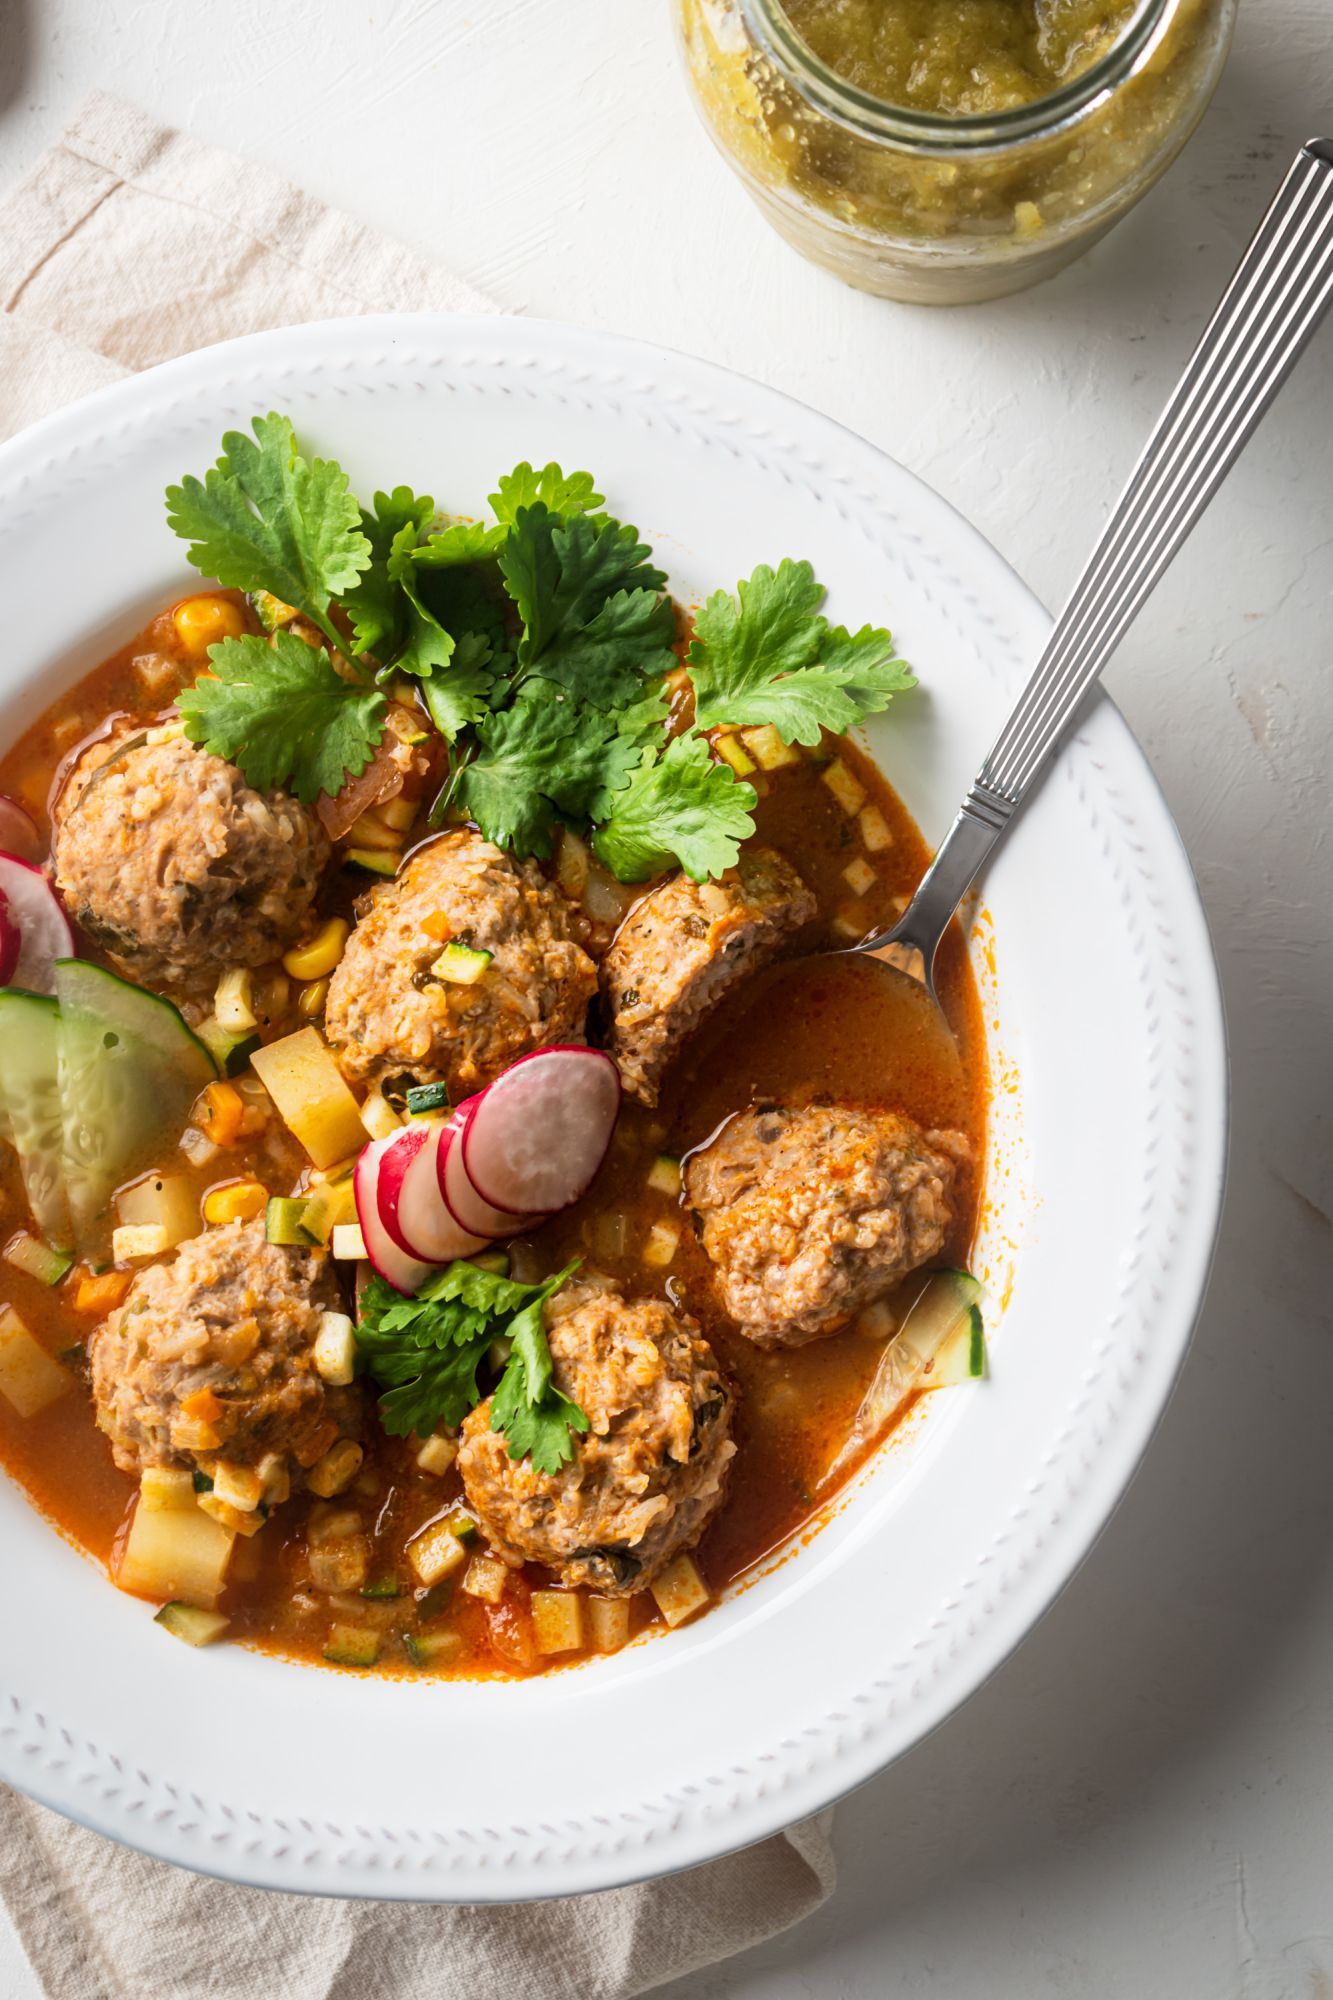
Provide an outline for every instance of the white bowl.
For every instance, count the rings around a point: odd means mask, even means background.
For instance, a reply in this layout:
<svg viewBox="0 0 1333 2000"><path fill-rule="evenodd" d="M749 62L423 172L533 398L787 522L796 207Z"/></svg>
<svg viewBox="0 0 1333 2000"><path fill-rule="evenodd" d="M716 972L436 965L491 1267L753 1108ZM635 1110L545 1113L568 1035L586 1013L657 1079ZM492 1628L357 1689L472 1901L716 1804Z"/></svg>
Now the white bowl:
<svg viewBox="0 0 1333 2000"><path fill-rule="evenodd" d="M165 1641L141 1603L120 1595L4 1481L0 1493L8 1615L0 1624L0 1775L52 1807L161 1858L266 1887L380 1897L505 1901L600 1888L706 1861L821 1808L904 1752L978 1687L1025 1635L1087 1552L1134 1470L1175 1381L1205 1284L1222 1189L1226 1114L1225 1041L1209 940L1187 860L1147 765L1109 701L1099 701L990 871L974 939L997 1085L979 1266L991 1289L992 1380L932 1399L905 1437L869 1467L823 1529L694 1625L595 1663L522 1684L422 1684L321 1672L227 1645L198 1653ZM290 413L306 445L339 458L361 494L404 479L456 510L481 512L495 475L522 458L591 468L619 513L641 526L685 601L789 554L812 559L839 618L890 623L923 684L870 731L871 746L925 830L939 837L1045 634L1047 617L984 540L913 476L825 418L719 369L629 341L520 320L404 316L271 331L171 363L56 415L0 450L6 637L0 673L0 741L191 580L162 510L165 485L212 462L222 431L274 406Z"/></svg>

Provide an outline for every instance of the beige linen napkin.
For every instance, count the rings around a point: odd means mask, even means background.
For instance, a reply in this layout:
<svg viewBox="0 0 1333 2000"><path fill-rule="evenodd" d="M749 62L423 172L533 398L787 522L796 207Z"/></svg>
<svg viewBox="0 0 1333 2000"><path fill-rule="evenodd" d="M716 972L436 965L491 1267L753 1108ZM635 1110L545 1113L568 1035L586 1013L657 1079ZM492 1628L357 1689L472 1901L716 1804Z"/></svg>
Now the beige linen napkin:
<svg viewBox="0 0 1333 2000"><path fill-rule="evenodd" d="M826 1816L730 1858L664 1881L592 1896L502 1909L329 1901L234 1888L143 1858L0 1788L0 1893L51 2000L242 2000L280 1990L284 2000L370 2000L465 1995L471 2000L621 2000L734 1953L798 1921L833 1892L834 1870ZM497 310L463 282L270 174L158 125L133 108L99 93L0 210L0 437L111 380L188 350L259 328L354 313L402 309Z"/></svg>

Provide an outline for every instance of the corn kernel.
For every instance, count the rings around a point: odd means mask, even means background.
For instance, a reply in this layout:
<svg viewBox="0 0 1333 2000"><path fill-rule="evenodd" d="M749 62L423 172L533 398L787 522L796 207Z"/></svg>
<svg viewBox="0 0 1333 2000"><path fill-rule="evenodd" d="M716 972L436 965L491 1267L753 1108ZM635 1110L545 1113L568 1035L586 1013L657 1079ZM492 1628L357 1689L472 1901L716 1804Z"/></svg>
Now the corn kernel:
<svg viewBox="0 0 1333 2000"><path fill-rule="evenodd" d="M238 1221L246 1222L255 1220L263 1215L267 1206L268 1191L255 1180L237 1180L211 1189L205 1196L202 1207L205 1222L216 1226Z"/></svg>
<svg viewBox="0 0 1333 2000"><path fill-rule="evenodd" d="M377 853L395 852L401 850L403 843L403 835L392 830L371 812L365 812L347 830L342 837L352 849L362 852L369 851Z"/></svg>
<svg viewBox="0 0 1333 2000"><path fill-rule="evenodd" d="M264 1516L255 1510L244 1510L234 1507L215 1492L207 1492L198 1496L198 1508L232 1533L248 1537L258 1532L264 1524Z"/></svg>
<svg viewBox="0 0 1333 2000"><path fill-rule="evenodd" d="M248 968L234 967L223 973L217 984L214 1001L214 1015L220 1027L228 1033L248 1033L256 1028L258 1023L254 1008L254 976Z"/></svg>
<svg viewBox="0 0 1333 2000"><path fill-rule="evenodd" d="M226 639L240 637L246 632L246 621L239 606L219 595L207 594L186 599L173 611L173 624L178 640L192 659L200 661L206 658L210 646Z"/></svg>
<svg viewBox="0 0 1333 2000"><path fill-rule="evenodd" d="M333 917L323 924L311 939L283 954L282 967L291 977L300 981L309 981L330 975L341 959L349 933L349 925L343 917Z"/></svg>
<svg viewBox="0 0 1333 2000"><path fill-rule="evenodd" d="M290 1496L291 1480L286 1458L281 1453L268 1452L259 1460L256 1471L261 1484L262 1498L269 1510L286 1502Z"/></svg>
<svg viewBox="0 0 1333 2000"><path fill-rule="evenodd" d="M344 1492L358 1473L364 1460L364 1450L360 1444L349 1438L340 1438L307 1472L307 1483L312 1491L322 1498L332 1498Z"/></svg>
<svg viewBox="0 0 1333 2000"><path fill-rule="evenodd" d="M427 1438L416 1455L416 1463L419 1469L433 1476L442 1476L452 1466L457 1454L457 1443L455 1439L438 1435Z"/></svg>
<svg viewBox="0 0 1333 2000"><path fill-rule="evenodd" d="M304 984L297 995L297 1014L305 1021L317 1020L324 1014L330 983L327 977Z"/></svg>
<svg viewBox="0 0 1333 2000"><path fill-rule="evenodd" d="M352 1381L355 1369L356 1343L353 1323L348 1315L334 1310L321 1313L320 1329L312 1351L312 1357L315 1370L325 1382L333 1386L344 1386Z"/></svg>

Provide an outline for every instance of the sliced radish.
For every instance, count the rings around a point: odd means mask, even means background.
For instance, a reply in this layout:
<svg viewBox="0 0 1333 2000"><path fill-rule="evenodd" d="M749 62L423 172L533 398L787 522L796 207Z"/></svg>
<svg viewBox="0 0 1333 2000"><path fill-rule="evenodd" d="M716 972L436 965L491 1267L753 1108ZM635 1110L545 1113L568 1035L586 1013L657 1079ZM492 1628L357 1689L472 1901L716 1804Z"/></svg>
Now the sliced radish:
<svg viewBox="0 0 1333 2000"><path fill-rule="evenodd" d="M0 894L4 897L6 922L18 931L20 942L13 968L4 981L38 994L54 994L54 961L75 956L73 931L51 884L41 870L16 855L0 851Z"/></svg>
<svg viewBox="0 0 1333 2000"><path fill-rule="evenodd" d="M27 809L7 795L0 794L0 850L30 863L36 863L42 852L42 841L35 821Z"/></svg>
<svg viewBox="0 0 1333 2000"><path fill-rule="evenodd" d="M446 1127L437 1124L405 1129L393 1139L380 1174L380 1214L393 1235L411 1255L441 1264L472 1256L492 1239L462 1227L442 1197L438 1161ZM388 1211L391 1201L394 1212L392 1218Z"/></svg>
<svg viewBox="0 0 1333 2000"><path fill-rule="evenodd" d="M517 1216L554 1212L576 1202L593 1180L605 1157L619 1108L621 1089L618 1067L607 1054L580 1046L562 1046L533 1052L514 1063L471 1106L462 1130L463 1161L472 1186L490 1206Z"/></svg>
<svg viewBox="0 0 1333 2000"><path fill-rule="evenodd" d="M20 955L22 939L17 923L12 918L7 897L0 889L0 986L6 986L11 983Z"/></svg>
<svg viewBox="0 0 1333 2000"><path fill-rule="evenodd" d="M481 1197L468 1177L463 1155L462 1130L466 1120L461 1111L441 1130L436 1158L439 1190L454 1221L462 1229L474 1231L488 1242L526 1232L546 1219L542 1214L524 1215L496 1208ZM481 1103L479 1099L469 1100L474 1105Z"/></svg>
<svg viewBox="0 0 1333 2000"><path fill-rule="evenodd" d="M369 1259L378 1275L394 1288L406 1294L415 1293L435 1268L431 1263L411 1257L391 1236L381 1217L379 1202L379 1183L385 1153L399 1135L395 1134L369 1144L359 1156L354 1175L354 1190L357 1212Z"/></svg>

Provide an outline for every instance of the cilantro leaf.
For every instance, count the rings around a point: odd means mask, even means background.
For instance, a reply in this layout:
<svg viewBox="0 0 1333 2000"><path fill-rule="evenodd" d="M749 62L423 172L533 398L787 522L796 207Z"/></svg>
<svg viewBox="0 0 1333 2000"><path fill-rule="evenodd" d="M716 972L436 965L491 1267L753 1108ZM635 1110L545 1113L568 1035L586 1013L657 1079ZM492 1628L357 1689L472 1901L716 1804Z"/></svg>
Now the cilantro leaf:
<svg viewBox="0 0 1333 2000"><path fill-rule="evenodd" d="M583 710L553 683L538 678L523 684L511 707L492 713L477 726L478 753L461 774L459 797L487 837L522 854L547 855L556 815L585 816L590 798L605 781L605 752L615 733L615 721Z"/></svg>
<svg viewBox="0 0 1333 2000"><path fill-rule="evenodd" d="M405 1297L375 1277L364 1291L356 1337L367 1370L384 1391L379 1412L389 1434L427 1433L440 1423L456 1424L483 1398L477 1375L496 1338L506 1334L513 1345L492 1402L492 1428L507 1434L511 1458L531 1456L540 1470L555 1473L572 1455L571 1433L589 1428L584 1413L552 1386L550 1353L542 1321L542 1306L578 1267L576 1261L540 1285L527 1285L458 1261L430 1278L415 1297Z"/></svg>
<svg viewBox="0 0 1333 2000"><path fill-rule="evenodd" d="M360 526L361 514L342 469L331 461L307 460L299 454L291 420L274 412L253 420L254 438L235 430L224 435L222 456L202 481L191 475L167 490L168 523L190 545L186 555L194 566L226 587L267 592L303 611L335 644L342 643L328 616L331 599L351 589L371 560L371 547Z"/></svg>
<svg viewBox="0 0 1333 2000"><path fill-rule="evenodd" d="M371 552L370 563L351 589L342 594L339 601L352 622L355 648L358 653L371 653L383 660L392 660L400 647L405 618L397 567L419 539L434 512L434 501L428 496L416 496L408 487L399 485L391 494L375 493L372 513L360 513L361 528Z"/></svg>
<svg viewBox="0 0 1333 2000"><path fill-rule="evenodd" d="M736 591L713 593L698 615L687 663L696 693L696 727L772 723L786 742L817 743L823 728L838 735L886 705L893 693L916 684L904 663L897 658L889 632L867 626L853 636L844 627L830 628L818 609L824 595L809 563L784 560L775 571L763 564Z"/></svg>
<svg viewBox="0 0 1333 2000"><path fill-rule="evenodd" d="M429 568L444 568L484 561L498 554L507 539L508 529L507 524L488 525L477 522L459 522L448 525L432 536L415 550L413 561L419 566Z"/></svg>
<svg viewBox="0 0 1333 2000"><path fill-rule="evenodd" d="M383 732L387 705L385 696L373 688L350 684L339 676L325 651L281 630L269 641L253 636L227 639L209 648L211 674L184 690L177 703L190 741L240 767L249 784L264 792L283 786L309 805L323 793L333 796L371 760Z"/></svg>
<svg viewBox="0 0 1333 2000"><path fill-rule="evenodd" d="M736 863L740 844L755 832L751 810L757 794L725 764L714 761L703 738L691 735L672 739L660 757L647 752L627 786L611 798L609 815L593 839L597 855L623 881L640 881L666 869L675 858L692 878L699 881L718 875Z"/></svg>
<svg viewBox="0 0 1333 2000"><path fill-rule="evenodd" d="M583 471L566 475L554 461L538 472L525 460L510 473L499 478L497 492L488 497L498 523L511 527L516 522L518 511L540 502L553 513L564 517L595 512L603 503L603 496L595 491L591 475Z"/></svg>
<svg viewBox="0 0 1333 2000"><path fill-rule="evenodd" d="M455 645L452 657L445 668L424 678L420 692L433 724L447 742L452 743L465 728L479 724L487 717L497 675L491 643L477 632L465 632Z"/></svg>
<svg viewBox="0 0 1333 2000"><path fill-rule="evenodd" d="M636 529L604 517L594 518L582 514L563 519L540 501L519 509L499 563L503 581L523 620L524 630L517 653L520 672L545 671L544 654L566 650L609 600L622 592L661 592L666 576L649 563L650 549L639 541ZM631 612L628 625L636 631L644 612L640 605ZM603 639L617 636L604 628Z"/></svg>
<svg viewBox="0 0 1333 2000"><path fill-rule="evenodd" d="M671 600L648 589L616 592L584 626L563 633L541 654L536 670L545 678L563 686L584 703L605 712L618 710L641 695L644 681L657 681L676 664L672 648L676 618Z"/></svg>

